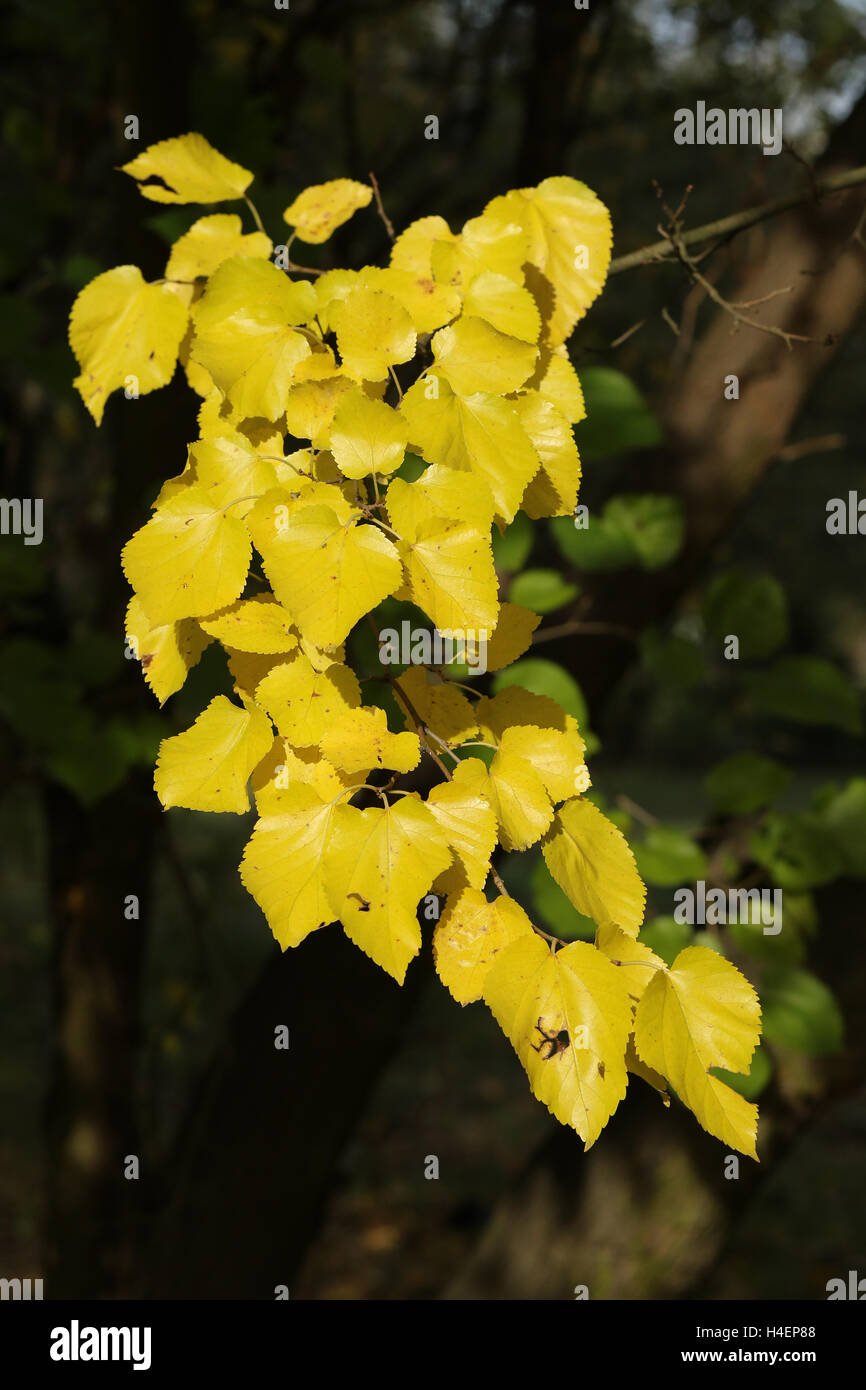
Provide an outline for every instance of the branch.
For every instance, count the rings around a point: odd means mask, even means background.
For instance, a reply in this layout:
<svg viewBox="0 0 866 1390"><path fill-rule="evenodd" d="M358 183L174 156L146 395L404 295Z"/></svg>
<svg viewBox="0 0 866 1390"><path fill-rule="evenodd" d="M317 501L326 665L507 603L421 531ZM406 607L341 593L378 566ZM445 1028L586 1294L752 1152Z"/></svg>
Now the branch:
<svg viewBox="0 0 866 1390"><path fill-rule="evenodd" d="M833 344L832 337L820 340L790 331L774 325L768 325L742 312L742 307L726 299L706 277L698 270L696 262L685 250L683 238L672 231L664 233L673 248L677 258L695 283L700 285L717 306L730 315L736 324L749 327L779 338L783 341L790 352L794 341L815 343L821 341L825 347ZM781 293L790 293L792 287L788 286L752 301L742 301L742 305L763 303Z"/></svg>
<svg viewBox="0 0 866 1390"><path fill-rule="evenodd" d="M369 171L369 176L374 192L377 209L390 240L393 242L396 236L394 227L384 208L377 179L373 171Z"/></svg>
<svg viewBox="0 0 866 1390"><path fill-rule="evenodd" d="M813 188L767 202L747 210L685 232L680 239L685 246L717 238L725 238L789 209L806 204L823 196L839 192L866 183L866 165L816 181ZM642 265L675 259L675 252L668 240L664 239L612 260L608 271L610 275Z"/></svg>

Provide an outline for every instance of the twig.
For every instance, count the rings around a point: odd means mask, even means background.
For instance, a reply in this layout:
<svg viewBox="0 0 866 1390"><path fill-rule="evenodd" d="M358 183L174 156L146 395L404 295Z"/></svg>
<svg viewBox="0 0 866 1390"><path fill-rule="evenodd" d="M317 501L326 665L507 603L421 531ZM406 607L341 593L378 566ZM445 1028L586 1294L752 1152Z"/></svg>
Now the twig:
<svg viewBox="0 0 866 1390"><path fill-rule="evenodd" d="M677 337L680 337L680 329L668 311L666 306L664 306L661 311L661 316Z"/></svg>
<svg viewBox="0 0 866 1390"><path fill-rule="evenodd" d="M680 238L685 247L717 238L728 237L777 214L820 198L866 183L866 165L816 181L814 188L769 201L739 213L733 214L698 228L687 230ZM650 263L672 260L674 253L666 238L611 261L608 274L614 274Z"/></svg>
<svg viewBox="0 0 866 1390"><path fill-rule="evenodd" d="M777 326L764 324L741 311L736 305L727 300L698 268L694 260L685 249L683 238L674 231L658 227L673 247L677 257L693 281L703 287L711 299L739 325L746 326L781 339L790 352L794 341L816 343L820 340L783 329ZM828 340L823 340L826 346Z"/></svg>
<svg viewBox="0 0 866 1390"><path fill-rule="evenodd" d="M631 814L640 822L649 827L654 827L659 825L658 819L626 795L622 794L617 796L617 804L624 810Z"/></svg>
<svg viewBox="0 0 866 1390"><path fill-rule="evenodd" d="M385 212L377 179L374 173L370 171L369 176L374 192L377 207L380 217L384 224L387 233L392 243L396 237L395 230L391 221Z"/></svg>
<svg viewBox="0 0 866 1390"><path fill-rule="evenodd" d="M809 439L789 444L779 450L777 457L786 462L793 461L810 454L844 448L847 442L847 438L844 434L836 433Z"/></svg>
<svg viewBox="0 0 866 1390"><path fill-rule="evenodd" d="M619 347L641 328L642 328L648 320L644 319L636 323L613 341L609 345L611 349Z"/></svg>
<svg viewBox="0 0 866 1390"><path fill-rule="evenodd" d="M566 636L580 634L594 634L614 636L636 642L639 635L633 630L621 625L577 619L553 627L540 630L533 635L532 646Z"/></svg>
<svg viewBox="0 0 866 1390"><path fill-rule="evenodd" d="M260 216L255 205L247 195L244 195L244 200L251 211L257 227L260 233L267 235Z"/></svg>

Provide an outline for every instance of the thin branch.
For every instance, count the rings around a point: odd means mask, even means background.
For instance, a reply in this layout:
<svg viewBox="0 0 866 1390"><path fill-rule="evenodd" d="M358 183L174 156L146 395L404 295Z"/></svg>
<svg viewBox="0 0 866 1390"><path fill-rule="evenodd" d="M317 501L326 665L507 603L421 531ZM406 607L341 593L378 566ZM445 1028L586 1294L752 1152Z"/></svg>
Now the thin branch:
<svg viewBox="0 0 866 1390"><path fill-rule="evenodd" d="M384 208L381 196L378 182L374 173L370 171L369 176L374 192L377 208L380 216L390 240L393 242L396 237L395 229L390 219L387 215Z"/></svg>
<svg viewBox="0 0 866 1390"><path fill-rule="evenodd" d="M571 635L605 635L618 637L634 642L638 641L638 634L630 628L621 625L576 619L550 628L542 629L534 634L532 644L533 645Z"/></svg>
<svg viewBox="0 0 866 1390"><path fill-rule="evenodd" d="M682 245L689 246L715 238L728 237L760 222L790 209L866 183L866 165L816 181L813 188L770 201L682 233ZM667 238L612 260L608 274L615 274L639 266L673 259L675 254Z"/></svg>
<svg viewBox="0 0 866 1390"><path fill-rule="evenodd" d="M844 448L848 442L845 434L835 433L788 444L779 450L777 457L786 462L794 461L802 457L815 453L829 451Z"/></svg>
<svg viewBox="0 0 866 1390"><path fill-rule="evenodd" d="M670 242L675 251L677 257L695 284L701 285L716 305L731 316L736 324L754 329L781 339L790 352L793 341L817 343L818 339L786 330L774 325L767 325L744 313L734 304L726 299L697 267L694 260L685 249L683 238L673 230L659 228ZM764 298L772 298L772 294Z"/></svg>
<svg viewBox="0 0 866 1390"><path fill-rule="evenodd" d="M249 197L244 194L244 200L251 211L257 227L260 233L267 235L258 211L255 205Z"/></svg>

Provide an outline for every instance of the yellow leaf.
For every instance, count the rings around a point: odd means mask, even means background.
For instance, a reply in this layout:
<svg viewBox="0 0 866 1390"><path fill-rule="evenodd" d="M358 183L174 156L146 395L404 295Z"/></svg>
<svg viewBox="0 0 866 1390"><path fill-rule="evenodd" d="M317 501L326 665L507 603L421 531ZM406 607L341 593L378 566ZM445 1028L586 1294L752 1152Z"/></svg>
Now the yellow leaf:
<svg viewBox="0 0 866 1390"><path fill-rule="evenodd" d="M257 688L267 674L285 659L285 654L270 654L248 653L225 647L228 669L233 679L235 692L243 699L254 699Z"/></svg>
<svg viewBox="0 0 866 1390"><path fill-rule="evenodd" d="M525 849L539 840L551 822L553 810L549 797L540 778L532 766L522 757L500 750L492 760L489 772L479 758L464 759L455 771L455 779L473 787L488 800L497 818L502 846L509 852Z"/></svg>
<svg viewBox="0 0 866 1390"><path fill-rule="evenodd" d="M527 387L538 391L539 395L553 403L572 425L587 417L583 393L577 374L568 357L565 346L561 346L555 349L543 348L540 353L536 371L527 383Z"/></svg>
<svg viewBox="0 0 866 1390"><path fill-rule="evenodd" d="M627 1069L630 1073L638 1076L650 1085L659 1095L666 1109L670 1106L670 1098L664 1077L641 1061L635 1049L633 1035L629 1040L625 1056Z"/></svg>
<svg viewBox="0 0 866 1390"><path fill-rule="evenodd" d="M529 291L506 276L488 270L475 277L463 297L463 317L474 315L484 320L501 333L530 344L536 344L541 330L541 322L538 306Z"/></svg>
<svg viewBox="0 0 866 1390"><path fill-rule="evenodd" d="M432 273L420 274L392 267L387 268L367 267L360 273L360 283L371 289L382 290L398 301L409 315L417 332L430 334L460 314L460 296L454 289L437 283L432 277Z"/></svg>
<svg viewBox="0 0 866 1390"><path fill-rule="evenodd" d="M523 284L523 264L527 260L529 244L527 234L512 216L499 217L486 210L484 214L467 222L458 237L453 237L446 227L442 237L434 241L431 252L431 266L436 279L452 284L464 293L478 275L488 271L502 275L518 284Z"/></svg>
<svg viewBox="0 0 866 1390"><path fill-rule="evenodd" d="M286 423L288 431L297 438L310 440L315 449L325 449L330 442L331 430L336 410L348 392L355 390L355 384L350 377L340 374L335 367L330 369L330 375L317 380L299 380L307 363L317 361L319 353L299 364L296 374L296 384L291 387L286 398Z"/></svg>
<svg viewBox="0 0 866 1390"><path fill-rule="evenodd" d="M575 799L568 802L557 811L542 848L545 860L553 877L578 911L594 919L599 926L617 925L629 936L636 937L644 915L646 890L636 868L633 855L622 833L589 800Z"/></svg>
<svg viewBox="0 0 866 1390"><path fill-rule="evenodd" d="M498 671L510 665L530 647L533 633L540 622L540 616L520 605L511 603L503 603L501 607L496 627L488 641L486 652L488 671Z"/></svg>
<svg viewBox="0 0 866 1390"><path fill-rule="evenodd" d="M392 248L391 263L393 267L425 278L432 276L431 256L434 243L437 239L451 236L447 222L440 215L430 215L414 221L397 238Z"/></svg>
<svg viewBox="0 0 866 1390"><path fill-rule="evenodd" d="M747 1073L760 1035L760 1007L753 987L721 954L705 947L687 947L679 953L671 969L657 972L644 991L635 1018L635 1045L641 1061L666 1077L682 1101L691 1108L702 1127L725 1144L756 1159L757 1108L709 1072L713 1066L737 1073Z"/></svg>
<svg viewBox="0 0 866 1390"><path fill-rule="evenodd" d="M319 743L332 722L341 715L361 705L360 688L355 674L349 667L335 662L322 671L316 671L307 657L298 651L291 659L276 666L264 677L256 689L256 699L271 715L280 734L297 747L308 747Z"/></svg>
<svg viewBox="0 0 866 1390"><path fill-rule="evenodd" d="M81 371L74 384L98 426L101 422L107 395L121 387L126 387L135 395L142 396L167 384L172 377L188 320L187 308L166 285L147 285L137 267L121 266L98 276L79 293L72 307L69 324L69 342Z"/></svg>
<svg viewBox="0 0 866 1390"><path fill-rule="evenodd" d="M287 653L297 646L297 636L291 629L291 615L269 595L261 595L253 598L239 600L228 608L201 620L201 627L205 632L225 645L240 651L263 654Z"/></svg>
<svg viewBox="0 0 866 1390"><path fill-rule="evenodd" d="M336 800L346 789L363 784L369 769L353 774L342 773L321 756L318 748L293 748L287 740L278 736L274 741L271 749L252 774L251 784L259 816L266 817L280 814L290 790L299 784L310 786L321 799L329 803Z"/></svg>
<svg viewBox="0 0 866 1390"><path fill-rule="evenodd" d="M331 647L343 641L355 623L399 586L402 574L397 550L379 529L371 525L341 522L333 507L319 504L306 505L302 501L277 531L251 517L250 523L253 539L262 556L264 568L277 599L290 611L297 626L316 646Z"/></svg>
<svg viewBox="0 0 866 1390"><path fill-rule="evenodd" d="M544 180L537 188L517 190L493 199L483 215L499 217L520 225L528 236L529 246L526 258L542 272L553 287L556 297L554 310L547 327L548 343L554 347L564 342L600 292L606 279L612 246L611 222L607 209L589 188L569 176L555 176Z"/></svg>
<svg viewBox="0 0 866 1390"><path fill-rule="evenodd" d="M514 685L501 691L493 697L482 697L475 707L482 738L489 742L498 743L506 729L514 725L523 725L561 730L578 735L577 722L560 707L551 697L539 695Z"/></svg>
<svg viewBox="0 0 866 1390"><path fill-rule="evenodd" d="M436 518L421 523L416 532L401 544L400 551L406 570L411 598L432 620L443 637L450 633L470 635L475 643L486 641L487 634L493 631L498 619L498 585L489 538L465 523L442 521Z"/></svg>
<svg viewBox="0 0 866 1390"><path fill-rule="evenodd" d="M500 395L516 391L532 373L538 350L532 345L498 331L483 319L476 317L462 317L453 324L442 329L433 336L431 346L439 373L459 397L470 397L480 392Z"/></svg>
<svg viewBox="0 0 866 1390"><path fill-rule="evenodd" d="M336 306L330 306L329 312L336 326L337 344L346 371L355 378L376 381L387 379L389 366L410 360L416 352L416 333L408 313L393 297L380 291L358 288L353 290Z"/></svg>
<svg viewBox="0 0 866 1390"><path fill-rule="evenodd" d="M347 178L342 178L309 187L301 192L283 214L285 221L295 229L296 236L302 241L309 244L322 244L359 209L368 205L372 197L372 187Z"/></svg>
<svg viewBox="0 0 866 1390"><path fill-rule="evenodd" d="M478 732L472 706L469 701L455 686L418 666L412 666L397 678L398 694L402 691L425 726L441 740L451 745L462 743ZM406 712L406 729L415 730L415 724L413 716Z"/></svg>
<svg viewBox="0 0 866 1390"><path fill-rule="evenodd" d="M360 390L356 389L342 397L334 416L330 439L330 449L338 466L346 478L359 480L371 474L389 475L402 464L408 437L408 428L404 418L384 402L371 400Z"/></svg>
<svg viewBox="0 0 866 1390"><path fill-rule="evenodd" d="M226 432L197 441L190 447L189 478L215 508L231 508L232 515L243 518L251 510L255 500L277 484L277 476L273 462L263 458L244 435L238 432ZM167 486L160 495L159 506L168 490Z"/></svg>
<svg viewBox="0 0 866 1390"><path fill-rule="evenodd" d="M161 704L184 684L188 672L199 660L210 639L195 621L187 619L158 626L151 625L137 596L133 596L128 606L126 618L126 634L142 667L145 679Z"/></svg>
<svg viewBox="0 0 866 1390"><path fill-rule="evenodd" d="M500 955L487 977L483 996L527 1071L533 1093L561 1123L574 1127L589 1149L623 1098L628 1084L625 1056L631 1025L630 1001L616 969L593 945L577 941L554 953L535 935L520 938Z"/></svg>
<svg viewBox="0 0 866 1390"><path fill-rule="evenodd" d="M184 618L209 615L235 602L244 587L251 556L250 538L241 520L213 506L199 488L191 487L167 501L127 543L121 556L125 575L139 597L148 619L157 626Z"/></svg>
<svg viewBox="0 0 866 1390"><path fill-rule="evenodd" d="M541 461L541 468L529 485L523 499L523 508L531 518L571 515L575 508L581 476L581 464L570 424L558 407L535 392L526 392L516 402L518 416Z"/></svg>
<svg viewBox="0 0 866 1390"><path fill-rule="evenodd" d="M449 865L452 855L437 824L417 794L409 794L390 807L362 810L340 805L334 819L334 831L326 854L324 876L329 901L350 939L378 965L402 984L408 963L421 947L421 931L416 915L418 903L428 891L435 877Z"/></svg>
<svg viewBox="0 0 866 1390"><path fill-rule="evenodd" d="M283 950L297 945L313 931L334 920L324 890L322 866L336 808L324 802L312 787L296 783L284 793L279 813L259 820L246 847L240 867L241 880L263 911L274 936Z"/></svg>
<svg viewBox="0 0 866 1390"><path fill-rule="evenodd" d="M324 334L335 330L335 319L340 307L350 293L361 287L359 273L353 270L343 269L335 269L326 272L316 278L314 289L316 297L316 316Z"/></svg>
<svg viewBox="0 0 866 1390"><path fill-rule="evenodd" d="M596 946L620 969L634 1006L638 1003L648 985L658 971L666 969L665 962L646 945L627 934L614 924L609 924L598 929L596 936Z"/></svg>
<svg viewBox="0 0 866 1390"><path fill-rule="evenodd" d="M503 730L499 745L503 752L521 757L532 766L540 778L553 803L574 797L577 789L586 790L589 784L589 778L584 759L585 747L583 740L575 732L531 726L514 726Z"/></svg>
<svg viewBox="0 0 866 1390"><path fill-rule="evenodd" d="M417 734L408 732L396 734L389 733L385 711L379 708L359 708L338 715L326 731L320 742L321 751L324 757L337 768L347 772L355 772L377 767L407 773L418 765L422 750Z"/></svg>
<svg viewBox="0 0 866 1390"><path fill-rule="evenodd" d="M226 259L243 256L268 259L273 251L271 239L259 231L243 235L241 218L235 214L213 214L200 219L182 236L175 242L165 272L167 278L182 281L190 281L199 278L208 278Z"/></svg>
<svg viewBox="0 0 866 1390"><path fill-rule="evenodd" d="M532 926L524 911L513 899L502 897L489 903L482 892L470 887L449 903L435 930L433 942L435 966L440 979L458 1003L464 1005L481 999L487 977L496 960L507 947L520 938L532 935Z"/></svg>
<svg viewBox="0 0 866 1390"><path fill-rule="evenodd" d="M468 487L465 473L445 465L433 464L425 469L418 479L410 484L399 478L393 480L388 489L387 502L392 526L403 536L415 535L421 522L433 518L466 522L485 536L489 535L494 517L495 505L488 487L481 477L475 476Z"/></svg>
<svg viewBox="0 0 866 1390"><path fill-rule="evenodd" d="M270 722L264 712L251 703L241 709L225 696L216 696L188 730L161 742L153 786L165 809L175 806L201 811L245 813L250 807L246 785L254 769L271 746L273 737Z"/></svg>
<svg viewBox="0 0 866 1390"><path fill-rule="evenodd" d="M426 802L428 809L438 824L455 856L455 862L436 881L436 890L445 894L470 886L474 889L482 889L490 871L490 860L497 843L497 823L495 815L486 798L472 786L464 784L458 776L459 764L452 781L440 784L431 789Z"/></svg>
<svg viewBox="0 0 866 1390"><path fill-rule="evenodd" d="M400 407L409 425L410 446L429 462L468 472L484 480L492 494L498 513L508 522L513 520L527 485L538 469L539 457L520 424L513 402L483 392L464 398L454 393L446 381L429 371L406 392Z"/></svg>
<svg viewBox="0 0 866 1390"><path fill-rule="evenodd" d="M291 281L269 261L237 257L225 261L214 273L194 312L195 333L190 357L204 367L240 417L262 417L273 422L281 415L297 364L312 353L310 343L294 326L306 324L315 315L316 293L307 281Z"/></svg>
<svg viewBox="0 0 866 1390"><path fill-rule="evenodd" d="M150 200L163 203L211 203L243 197L254 177L251 173L223 156L199 133L190 133L154 144L123 166L122 170L137 180L140 193ZM160 181L153 183L142 182L151 178Z"/></svg>

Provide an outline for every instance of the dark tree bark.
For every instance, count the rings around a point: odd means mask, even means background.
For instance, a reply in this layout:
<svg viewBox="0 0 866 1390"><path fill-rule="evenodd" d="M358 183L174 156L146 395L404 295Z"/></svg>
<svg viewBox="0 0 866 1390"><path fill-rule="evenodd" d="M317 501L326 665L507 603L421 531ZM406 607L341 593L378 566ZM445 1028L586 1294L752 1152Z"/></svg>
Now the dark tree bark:
<svg viewBox="0 0 866 1390"><path fill-rule="evenodd" d="M402 989L358 950L336 925L317 932L298 949L275 957L237 1010L209 1068L181 1132L175 1157L154 1200L159 1203L151 1246L144 1252L135 1291L141 1296L165 1299L274 1299L276 1285L288 1285L320 1223L323 1206L333 1186L336 1160L362 1114L371 1090L403 1032L430 964L416 961ZM289 1027L289 1050L275 1048L275 1027Z"/></svg>
<svg viewBox="0 0 866 1390"><path fill-rule="evenodd" d="M84 815L78 802L62 788L48 783L44 795L48 840L48 883L54 925L55 1050L47 1109L46 1287L50 1297L105 1297L117 1285L126 1257L127 1220L136 1186L124 1178L124 1157L141 1154L137 1129L134 1061L138 1044L139 991L155 821L147 790L134 778L126 786ZM123 905L132 894L138 899L142 916L126 918Z"/></svg>

